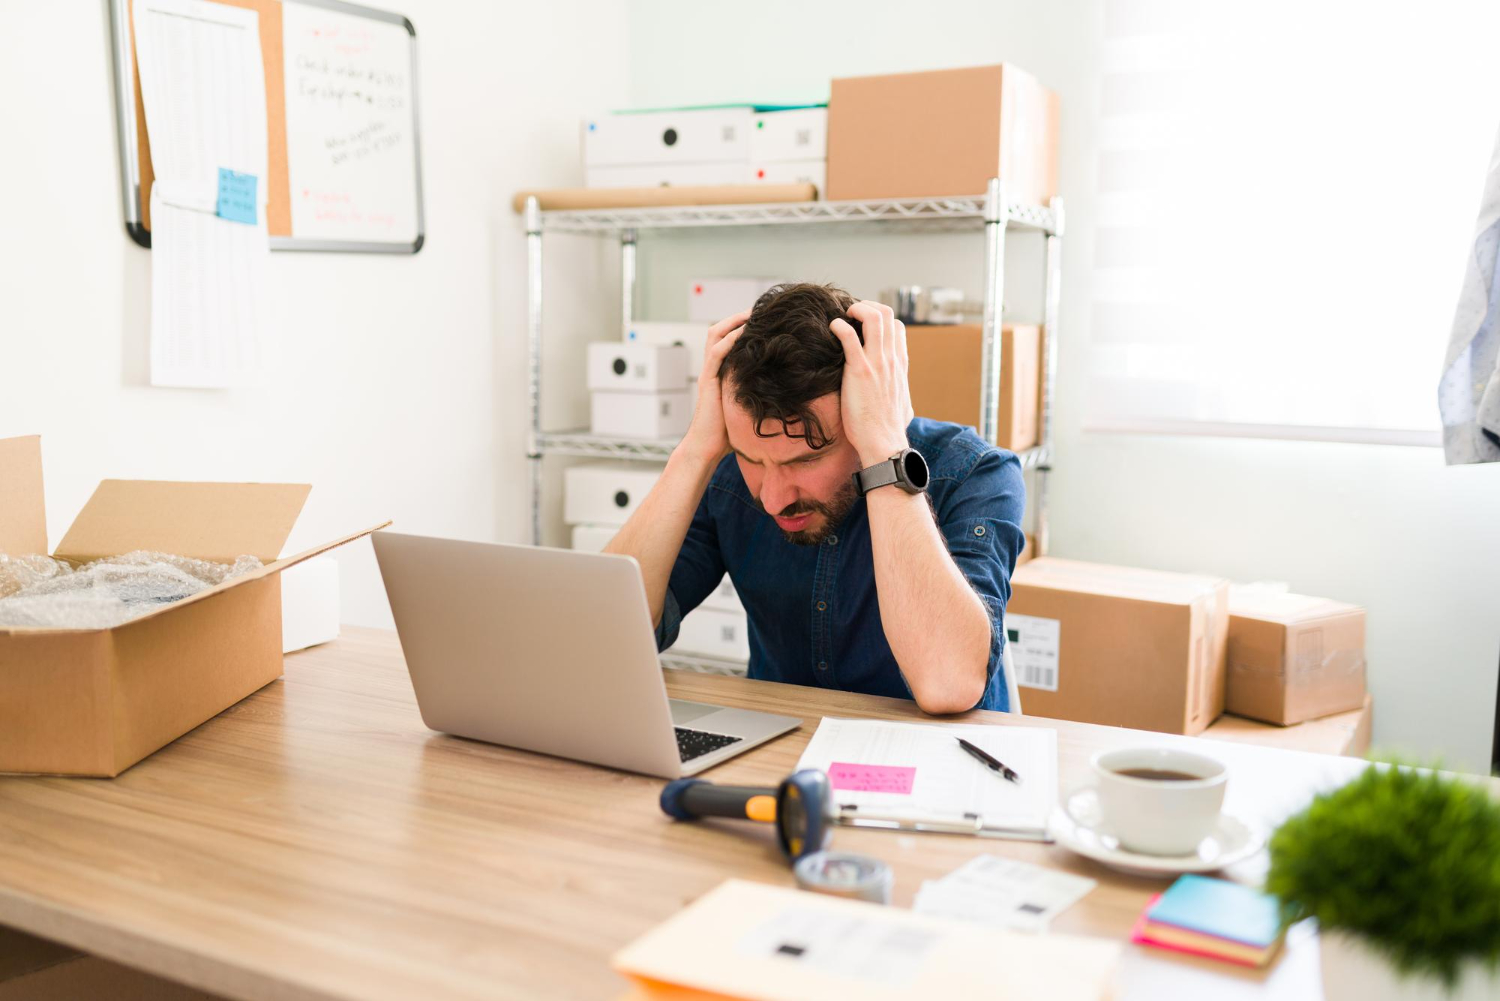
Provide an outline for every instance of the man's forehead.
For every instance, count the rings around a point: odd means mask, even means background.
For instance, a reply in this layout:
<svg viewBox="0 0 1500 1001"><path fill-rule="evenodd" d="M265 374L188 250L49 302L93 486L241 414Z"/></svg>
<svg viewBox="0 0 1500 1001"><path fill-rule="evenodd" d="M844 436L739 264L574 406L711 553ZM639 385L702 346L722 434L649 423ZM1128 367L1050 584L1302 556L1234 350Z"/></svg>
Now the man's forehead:
<svg viewBox="0 0 1500 1001"><path fill-rule="evenodd" d="M791 424L792 437L787 435L780 421L768 418L763 424L758 435L754 419L748 410L734 399L731 393L726 389L723 400L729 443L735 451L752 458L768 457L776 461L787 461L819 450L812 449L802 435L804 430L800 424ZM837 394L830 394L813 402L809 408L819 421L824 435L831 444L841 437L841 416Z"/></svg>

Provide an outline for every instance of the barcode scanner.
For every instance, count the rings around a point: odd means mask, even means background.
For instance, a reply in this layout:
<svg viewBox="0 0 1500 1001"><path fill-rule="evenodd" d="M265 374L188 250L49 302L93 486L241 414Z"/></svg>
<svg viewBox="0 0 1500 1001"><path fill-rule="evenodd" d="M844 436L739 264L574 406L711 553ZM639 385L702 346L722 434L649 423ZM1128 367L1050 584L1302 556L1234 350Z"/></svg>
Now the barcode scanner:
<svg viewBox="0 0 1500 1001"><path fill-rule="evenodd" d="M686 820L708 817L742 819L775 824L782 853L791 861L824 849L831 834L832 820L832 800L829 780L823 770L805 769L786 777L776 788L720 786L701 779L687 778L671 781L663 789L660 799L661 810L675 819Z"/></svg>

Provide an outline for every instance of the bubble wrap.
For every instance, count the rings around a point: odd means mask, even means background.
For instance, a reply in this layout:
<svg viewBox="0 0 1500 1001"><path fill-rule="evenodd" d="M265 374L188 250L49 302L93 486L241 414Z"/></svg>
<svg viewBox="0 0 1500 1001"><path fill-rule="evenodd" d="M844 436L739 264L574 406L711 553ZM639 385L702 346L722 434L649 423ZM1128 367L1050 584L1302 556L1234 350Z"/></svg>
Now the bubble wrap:
<svg viewBox="0 0 1500 1001"><path fill-rule="evenodd" d="M0 557L0 626L36 626L52 628L109 628L263 566L254 556L241 556L232 564L222 564L164 553L135 551L123 555L105 558L72 569L67 563L47 557Z"/></svg>

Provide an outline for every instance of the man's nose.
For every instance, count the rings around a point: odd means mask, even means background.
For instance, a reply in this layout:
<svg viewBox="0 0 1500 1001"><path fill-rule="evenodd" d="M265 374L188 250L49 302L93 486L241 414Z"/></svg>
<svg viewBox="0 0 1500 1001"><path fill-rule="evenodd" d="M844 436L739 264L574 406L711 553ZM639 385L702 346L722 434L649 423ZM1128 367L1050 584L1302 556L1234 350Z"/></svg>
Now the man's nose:
<svg viewBox="0 0 1500 1001"><path fill-rule="evenodd" d="M768 469L763 479L760 494L761 504L769 514L776 515L797 500L797 492L795 486L787 475L774 469Z"/></svg>

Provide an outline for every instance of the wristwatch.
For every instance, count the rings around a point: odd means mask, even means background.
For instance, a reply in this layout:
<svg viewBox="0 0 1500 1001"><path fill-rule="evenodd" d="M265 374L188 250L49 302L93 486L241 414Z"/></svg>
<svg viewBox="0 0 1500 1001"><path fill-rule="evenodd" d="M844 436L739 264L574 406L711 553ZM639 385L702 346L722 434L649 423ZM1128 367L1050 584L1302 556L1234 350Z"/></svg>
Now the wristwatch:
<svg viewBox="0 0 1500 1001"><path fill-rule="evenodd" d="M915 449L905 448L890 459L854 473L853 478L857 489L862 496L879 487L894 484L907 493L916 494L925 492L928 486L929 474L928 466L923 456Z"/></svg>

